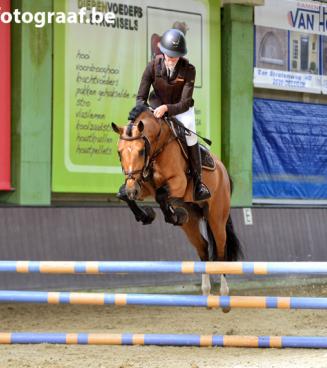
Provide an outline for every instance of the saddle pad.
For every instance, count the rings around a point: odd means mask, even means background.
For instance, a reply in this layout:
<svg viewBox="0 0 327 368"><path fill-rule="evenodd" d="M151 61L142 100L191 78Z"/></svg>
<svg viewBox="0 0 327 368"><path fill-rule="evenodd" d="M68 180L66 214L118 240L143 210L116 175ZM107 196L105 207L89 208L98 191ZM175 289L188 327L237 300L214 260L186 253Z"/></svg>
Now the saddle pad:
<svg viewBox="0 0 327 368"><path fill-rule="evenodd" d="M188 161L188 153L186 141L185 130L182 128L172 120L169 120L171 129L173 133L176 137L181 149L184 156L187 161ZM216 166L213 158L211 155L209 150L204 146L200 144L200 152L201 156L202 168L207 170L214 171Z"/></svg>
<svg viewBox="0 0 327 368"><path fill-rule="evenodd" d="M203 147L200 143L200 148L201 158L202 168L205 169L209 170L214 171L216 167L215 162L209 150L204 146Z"/></svg>

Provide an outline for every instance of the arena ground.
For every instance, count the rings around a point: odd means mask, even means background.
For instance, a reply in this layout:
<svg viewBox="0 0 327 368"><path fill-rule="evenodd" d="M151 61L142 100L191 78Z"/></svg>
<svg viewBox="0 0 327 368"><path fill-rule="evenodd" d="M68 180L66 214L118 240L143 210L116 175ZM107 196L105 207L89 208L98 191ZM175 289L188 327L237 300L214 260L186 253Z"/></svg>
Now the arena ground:
<svg viewBox="0 0 327 368"><path fill-rule="evenodd" d="M300 335L327 336L327 311L297 310L286 311L281 310L235 309L228 314L224 314L219 310L212 310L193 308L133 307L51 305L1 304L0 309L1 331L6 332L16 331L53 332L92 332L169 333L255 335ZM227 367L240 368L287 368L291 367L304 368L327 368L327 350L283 349L208 348L122 346L70 346L48 345L1 345L0 350L0 368L7 368L87 368L160 368L164 367L175 368L223 368ZM327 296L327 282L322 279L289 279L287 285L281 278L271 281L231 282L232 295L318 296ZM161 289L158 292L172 293L172 288ZM187 286L181 289L189 294L191 288Z"/></svg>

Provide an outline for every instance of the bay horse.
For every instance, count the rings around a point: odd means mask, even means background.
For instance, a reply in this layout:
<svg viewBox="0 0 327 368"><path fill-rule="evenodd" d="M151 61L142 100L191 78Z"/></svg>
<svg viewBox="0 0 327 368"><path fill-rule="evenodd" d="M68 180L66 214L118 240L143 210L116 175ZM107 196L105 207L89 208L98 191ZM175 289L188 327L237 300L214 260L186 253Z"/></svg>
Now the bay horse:
<svg viewBox="0 0 327 368"><path fill-rule="evenodd" d="M118 197L126 202L134 214L136 219L144 224L151 224L155 217L155 213L150 206L141 207L134 201L138 200L142 201L147 197L155 198L161 209L167 222L181 227L196 250L201 261L236 261L242 254L240 243L235 233L230 213L230 201L232 189L232 183L225 167L219 159L210 153L214 161L213 171L202 169L202 180L210 190L211 196L208 200L200 202L193 202L193 182L188 176L188 163L172 129L165 118L157 119L145 105L138 105L131 111L134 118L126 127L120 127L112 123L113 132L119 133L118 152L125 178L125 183L120 189ZM209 295L211 288L210 277L206 274L202 274L202 295ZM225 275L221 275L220 295L229 295L229 290ZM223 311L228 312L229 308Z"/></svg>

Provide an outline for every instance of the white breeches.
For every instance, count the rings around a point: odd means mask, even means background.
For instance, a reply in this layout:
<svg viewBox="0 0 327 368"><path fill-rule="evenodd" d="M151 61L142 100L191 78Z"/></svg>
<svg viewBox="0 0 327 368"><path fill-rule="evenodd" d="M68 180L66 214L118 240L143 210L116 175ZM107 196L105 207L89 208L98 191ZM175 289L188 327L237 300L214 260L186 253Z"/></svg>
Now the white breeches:
<svg viewBox="0 0 327 368"><path fill-rule="evenodd" d="M189 108L186 112L176 115L176 118L181 122L182 122L185 127L193 131L194 132L196 132L195 117L195 115L194 106ZM190 134L186 132L186 141L188 146L192 146L196 144L197 142L197 137L196 135L192 133L193 134L187 135Z"/></svg>

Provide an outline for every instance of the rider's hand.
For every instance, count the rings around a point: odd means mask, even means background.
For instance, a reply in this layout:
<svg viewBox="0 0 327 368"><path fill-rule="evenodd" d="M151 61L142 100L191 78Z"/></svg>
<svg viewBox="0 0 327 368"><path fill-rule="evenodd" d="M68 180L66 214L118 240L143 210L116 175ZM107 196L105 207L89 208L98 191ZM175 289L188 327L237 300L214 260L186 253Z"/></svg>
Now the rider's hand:
<svg viewBox="0 0 327 368"><path fill-rule="evenodd" d="M160 106L154 110L154 116L157 118L161 118L168 110L168 109L167 105L162 105Z"/></svg>

